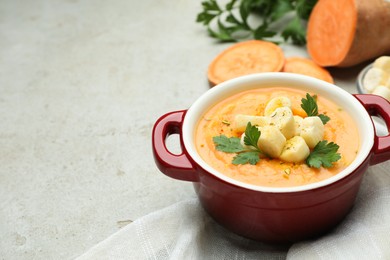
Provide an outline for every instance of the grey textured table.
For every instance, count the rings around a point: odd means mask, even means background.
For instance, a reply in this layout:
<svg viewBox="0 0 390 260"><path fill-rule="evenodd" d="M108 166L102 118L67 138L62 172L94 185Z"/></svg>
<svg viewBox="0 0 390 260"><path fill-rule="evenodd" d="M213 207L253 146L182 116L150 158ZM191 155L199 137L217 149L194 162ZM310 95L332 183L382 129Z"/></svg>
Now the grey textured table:
<svg viewBox="0 0 390 260"><path fill-rule="evenodd" d="M0 2L0 247L0 259L67 259L76 257L123 226L144 215L194 195L191 184L170 179L159 172L155 166L151 151L151 129L156 119L165 112L188 108L194 100L208 89L206 74L207 67L211 59L230 44L217 44L195 20L201 6L200 2L179 0L171 1L130 1L38 0L34 1L4 0ZM356 92L354 83L359 67L345 70L337 69L332 71L338 85L351 92ZM286 56L307 56L305 49L281 44Z"/></svg>

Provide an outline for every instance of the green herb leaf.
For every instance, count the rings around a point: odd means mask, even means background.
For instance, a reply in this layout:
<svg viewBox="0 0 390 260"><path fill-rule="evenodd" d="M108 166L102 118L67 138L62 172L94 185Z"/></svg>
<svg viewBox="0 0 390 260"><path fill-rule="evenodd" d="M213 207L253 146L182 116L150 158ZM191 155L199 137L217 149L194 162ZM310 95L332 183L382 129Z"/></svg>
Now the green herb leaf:
<svg viewBox="0 0 390 260"><path fill-rule="evenodd" d="M261 133L256 126L252 125L249 121L248 123L245 132L244 141L245 145L252 146L258 150L261 150L258 148L258 144L257 144L260 137Z"/></svg>
<svg viewBox="0 0 390 260"><path fill-rule="evenodd" d="M306 112L307 116L317 116L318 114L318 108L316 100L317 96L315 95L312 96L308 93L306 93L306 99L304 98L301 99L301 108Z"/></svg>
<svg viewBox="0 0 390 260"><path fill-rule="evenodd" d="M218 20L218 38L223 41L234 41L234 39L231 35L233 31L235 31L234 27L228 27L223 24L219 18Z"/></svg>
<svg viewBox="0 0 390 260"><path fill-rule="evenodd" d="M322 114L321 114L318 115L324 125L331 119L326 115Z"/></svg>
<svg viewBox="0 0 390 260"><path fill-rule="evenodd" d="M248 163L252 165L255 165L260 159L259 154L260 156L260 152L256 151L251 151L247 152L243 152L236 155L233 159L232 163L236 165L240 164L244 164Z"/></svg>
<svg viewBox="0 0 390 260"><path fill-rule="evenodd" d="M217 0L208 0L202 2L203 11L197 15L197 17L196 21L205 25L208 25L213 18L220 15L222 12L219 7L216 1Z"/></svg>
<svg viewBox="0 0 390 260"><path fill-rule="evenodd" d="M306 93L306 99L304 98L301 99L301 105L302 109L306 112L307 116L318 116L321 120L324 125L331 119L327 116L323 114L318 114L318 110L317 99L317 95L313 95L312 97L309 93Z"/></svg>
<svg viewBox="0 0 390 260"><path fill-rule="evenodd" d="M220 11L220 9L216 0L207 0L209 1L204 1L203 0L202 5L205 10L212 11Z"/></svg>
<svg viewBox="0 0 390 260"><path fill-rule="evenodd" d="M232 1L226 4L226 10L232 10L232 8L233 8L235 4L238 0L232 0Z"/></svg>
<svg viewBox="0 0 390 260"><path fill-rule="evenodd" d="M269 26L265 23L260 26L254 31L254 38L259 40L262 39L272 37L277 34L273 31L267 31L268 27Z"/></svg>
<svg viewBox="0 0 390 260"><path fill-rule="evenodd" d="M296 10L299 17L305 20L308 20L312 10L317 2L317 0L297 0L296 5Z"/></svg>
<svg viewBox="0 0 390 260"><path fill-rule="evenodd" d="M232 24L236 24L239 25L242 23L231 13L229 13L226 18L226 21Z"/></svg>
<svg viewBox="0 0 390 260"><path fill-rule="evenodd" d="M299 17L295 17L285 28L282 32L282 35L283 39L287 42L290 38L294 44L299 45L304 45L306 42L306 34L305 29L300 20Z"/></svg>
<svg viewBox="0 0 390 260"><path fill-rule="evenodd" d="M271 21L275 21L281 18L287 13L294 10L294 6L293 6L291 1L289 0L279 0L275 1L273 6L272 7L272 11L270 15L270 17Z"/></svg>
<svg viewBox="0 0 390 260"><path fill-rule="evenodd" d="M251 10L251 12L253 12L261 16L265 17L269 17L272 13L275 5L277 5L277 1L273 0L249 0L247 1L252 3L250 4ZM290 0L286 0L288 1Z"/></svg>
<svg viewBox="0 0 390 260"><path fill-rule="evenodd" d="M208 25L210 22L215 16L215 15L203 12L201 13L199 13L196 20L198 22L200 22L206 25Z"/></svg>
<svg viewBox="0 0 390 260"><path fill-rule="evenodd" d="M224 135L219 135L221 136L217 136L213 137L213 142L215 143L217 151L218 150L224 152L231 153L235 153L244 151L244 149L240 142L240 138L236 137L231 137L229 138Z"/></svg>
<svg viewBox="0 0 390 260"><path fill-rule="evenodd" d="M334 162L338 161L341 157L339 153L337 153L339 146L336 144L332 142L328 143L328 141L324 140L323 140L316 145L306 160L306 163L309 167L320 168L321 166L327 168L332 167Z"/></svg>
<svg viewBox="0 0 390 260"><path fill-rule="evenodd" d="M241 3L239 9L240 15L244 24L247 24L247 22L246 22L251 11L251 0L241 0Z"/></svg>

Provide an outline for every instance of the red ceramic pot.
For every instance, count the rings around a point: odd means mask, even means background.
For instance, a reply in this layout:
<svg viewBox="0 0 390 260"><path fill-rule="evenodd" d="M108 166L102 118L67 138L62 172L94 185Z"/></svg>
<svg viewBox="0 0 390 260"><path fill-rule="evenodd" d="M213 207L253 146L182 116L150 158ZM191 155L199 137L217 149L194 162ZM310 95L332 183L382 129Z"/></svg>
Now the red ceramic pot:
<svg viewBox="0 0 390 260"><path fill-rule="evenodd" d="M364 173L369 166L388 160L390 156L390 135L384 136L376 136L370 115L380 115L390 129L390 103L381 97L372 95L352 95L338 87L323 81L297 74L281 73L262 73L242 77L227 81L216 86L205 93L187 110L177 111L166 114L156 121L153 131L153 151L158 168L165 174L175 179L193 182L195 190L203 207L216 221L230 230L245 237L267 242L293 242L322 234L338 224L347 214L353 205ZM330 178L319 182L296 187L280 188L256 186L237 181L226 176L207 165L197 153L194 143L194 133L197 123L205 112L212 106L222 100L241 91L272 86L286 86L292 88L296 88L320 95L342 106L353 118L358 128L361 146L356 158L345 170ZM166 147L166 137L173 134L180 134L182 154L172 154Z"/></svg>

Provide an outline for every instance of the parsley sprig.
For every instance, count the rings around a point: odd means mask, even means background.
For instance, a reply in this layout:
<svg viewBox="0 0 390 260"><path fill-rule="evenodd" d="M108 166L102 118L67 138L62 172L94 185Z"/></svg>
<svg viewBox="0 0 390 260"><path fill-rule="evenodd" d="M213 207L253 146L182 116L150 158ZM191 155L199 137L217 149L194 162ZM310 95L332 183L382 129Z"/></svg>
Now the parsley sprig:
<svg viewBox="0 0 390 260"><path fill-rule="evenodd" d="M331 119L327 116L323 114L319 114L318 109L317 100L316 102L317 96L318 95L314 95L312 96L308 93L306 93L306 99L304 98L301 99L301 105L302 109L306 112L307 116L318 116L321 120L324 125Z"/></svg>
<svg viewBox="0 0 390 260"><path fill-rule="evenodd" d="M339 153L337 153L339 146L333 142L329 142L325 140L324 140L320 142L315 146L306 160L306 163L309 167L320 168L321 166L327 168L332 167L334 162L338 161L341 157Z"/></svg>
<svg viewBox="0 0 390 260"><path fill-rule="evenodd" d="M233 159L232 163L236 165L250 163L248 164L255 165L260 159L260 155L263 154L257 143L261 135L261 131L255 126L248 122L245 132L244 140L244 144L249 147L249 149L243 146L240 142L240 138L236 137L231 137L229 138L224 135L217 136L213 137L213 141L216 145L216 149L223 152L232 153L238 153Z"/></svg>
<svg viewBox="0 0 390 260"><path fill-rule="evenodd" d="M242 39L252 38L257 39L264 39L268 40L278 34L286 41L291 40L294 44L303 45L306 43L306 31L304 23L308 18L317 0L231 0L227 2L225 6L220 6L216 0L204 0L202 4L203 11L198 14L196 21L206 26L211 37L217 38L221 41L236 41ZM256 26L250 25L250 17L260 17L260 24ZM278 29L272 29L278 27L274 25L282 19L286 25ZM212 28L213 21L216 21L216 28ZM289 18L286 23L286 18ZM292 18L290 14L293 14Z"/></svg>

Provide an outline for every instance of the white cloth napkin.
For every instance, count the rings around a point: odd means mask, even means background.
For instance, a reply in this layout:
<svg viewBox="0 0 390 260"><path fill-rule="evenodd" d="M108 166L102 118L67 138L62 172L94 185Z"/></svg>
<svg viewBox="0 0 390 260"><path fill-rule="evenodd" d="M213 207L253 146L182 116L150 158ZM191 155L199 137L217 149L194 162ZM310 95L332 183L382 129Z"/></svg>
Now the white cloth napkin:
<svg viewBox="0 0 390 260"><path fill-rule="evenodd" d="M304 241L288 246L281 246L269 245L250 240L231 233L214 222L202 208L196 198L180 202L162 210L150 214L135 221L95 246L78 258L79 260L88 259L224 259L340 259L390 259L390 161L369 168L364 177L360 191L353 209L343 222L329 233L317 239Z"/></svg>

